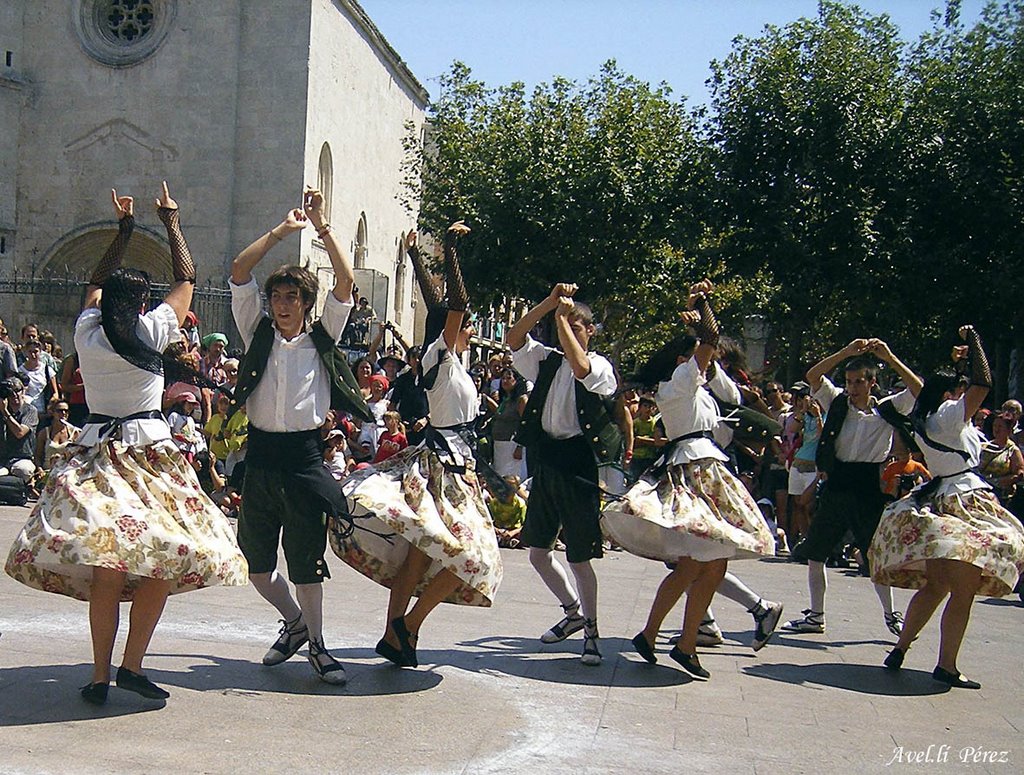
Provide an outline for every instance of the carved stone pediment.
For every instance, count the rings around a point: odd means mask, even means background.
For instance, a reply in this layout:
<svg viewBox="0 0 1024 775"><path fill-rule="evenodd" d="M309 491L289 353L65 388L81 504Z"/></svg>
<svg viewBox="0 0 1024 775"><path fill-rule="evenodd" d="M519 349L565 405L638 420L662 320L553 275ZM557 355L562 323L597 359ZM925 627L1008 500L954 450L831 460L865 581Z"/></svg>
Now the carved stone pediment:
<svg viewBox="0 0 1024 775"><path fill-rule="evenodd" d="M102 149L105 153L114 148L123 148L131 152L129 158L138 156L140 150L151 160L161 162L170 162L176 160L179 154L178 150L173 146L160 142L139 127L123 119L116 118L102 124L65 146L65 155L70 157L79 156Z"/></svg>

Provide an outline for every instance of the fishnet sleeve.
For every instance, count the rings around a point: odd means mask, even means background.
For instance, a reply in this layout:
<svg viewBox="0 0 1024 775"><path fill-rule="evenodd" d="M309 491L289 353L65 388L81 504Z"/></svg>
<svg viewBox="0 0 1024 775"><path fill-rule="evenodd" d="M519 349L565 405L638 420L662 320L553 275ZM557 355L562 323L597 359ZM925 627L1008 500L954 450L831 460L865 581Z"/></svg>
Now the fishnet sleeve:
<svg viewBox="0 0 1024 775"><path fill-rule="evenodd" d="M719 325L717 319L706 295L702 295L695 306L700 313L700 320L692 326L701 342L714 347L718 344L720 334Z"/></svg>
<svg viewBox="0 0 1024 775"><path fill-rule="evenodd" d="M442 297L431 272L426 266L418 247L414 245L406 249L413 266L418 283L428 309L441 307L443 303Z"/></svg>
<svg viewBox="0 0 1024 775"><path fill-rule="evenodd" d="M172 259L172 268L174 280L180 282L184 281L194 283L196 279L196 269L188 247L180 228L179 212L177 208L171 208L159 207L158 216L166 227L169 241Z"/></svg>
<svg viewBox="0 0 1024 775"><path fill-rule="evenodd" d="M89 285L100 286L120 267L126 247L134 229L135 222L133 215L127 215L119 220L117 234L98 264L89 280Z"/></svg>
<svg viewBox="0 0 1024 775"><path fill-rule="evenodd" d="M456 234L450 231L445 236L444 253L446 281L446 305L449 310L464 311L468 308L468 294L466 290L458 257L456 246L458 238Z"/></svg>
<svg viewBox="0 0 1024 775"><path fill-rule="evenodd" d="M968 355L971 370L970 377L972 385L990 388L992 387L992 377L989 363L981 342L980 336L972 326L967 335Z"/></svg>

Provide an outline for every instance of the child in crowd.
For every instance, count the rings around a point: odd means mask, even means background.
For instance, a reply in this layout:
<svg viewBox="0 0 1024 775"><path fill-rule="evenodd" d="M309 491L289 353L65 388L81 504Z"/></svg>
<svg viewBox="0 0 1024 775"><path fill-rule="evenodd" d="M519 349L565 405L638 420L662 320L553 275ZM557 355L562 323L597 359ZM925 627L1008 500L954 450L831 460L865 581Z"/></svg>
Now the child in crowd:
<svg viewBox="0 0 1024 775"><path fill-rule="evenodd" d="M374 464L379 463L391 457L407 447L408 443L404 425L401 421L401 415L396 411L388 411L383 416L385 430L378 440L376 455L373 460Z"/></svg>
<svg viewBox="0 0 1024 775"><path fill-rule="evenodd" d="M882 490L887 496L893 499L900 499L916 486L924 481L929 481L931 476L927 468L915 459L907 447L897 435L894 440L894 451L889 463L884 469L881 480Z"/></svg>
<svg viewBox="0 0 1024 775"><path fill-rule="evenodd" d="M520 548L519 535L525 519L526 511L526 501L517 493L521 482L517 476L510 476L505 479L509 486L504 497L492 496L488 501L488 507L493 523L499 547L506 548Z"/></svg>

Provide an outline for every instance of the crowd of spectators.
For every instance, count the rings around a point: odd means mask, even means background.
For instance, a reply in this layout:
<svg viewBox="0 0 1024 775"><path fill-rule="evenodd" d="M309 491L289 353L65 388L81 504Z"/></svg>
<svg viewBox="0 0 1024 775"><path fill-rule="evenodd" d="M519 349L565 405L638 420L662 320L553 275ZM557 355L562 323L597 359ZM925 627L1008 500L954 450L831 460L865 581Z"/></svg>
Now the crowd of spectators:
<svg viewBox="0 0 1024 775"><path fill-rule="evenodd" d="M723 338L717 363L740 390L741 404L771 420L778 433L746 435L723 425L729 462L777 530L779 553L786 554L807 533L823 478L814 461L826 414L807 383L800 381L787 388L773 379L757 384L748 373L739 347ZM30 497L38 493L56 456L77 437L89 411L75 352L66 357L52 333L31 322L23 326L15 342L0 319L0 412L5 422L0 434L0 476L16 476L25 483ZM420 371L421 348L409 345L390 322L379 322L363 298L342 338L342 344L366 342L367 352L354 363L353 371L375 419L372 423L332 413L322 427L325 463L337 481L356 469L377 464L422 441L429 409ZM199 319L190 312L182 327L176 355L209 381L206 387L177 381L166 388L163 405L175 442L194 467L203 487L229 516L235 516L240 505L248 422L244 407L229 419L230 392L236 383L242 352L221 332L202 333ZM469 366L481 399L476 427L478 452L506 486L485 488L500 545L517 548L531 483L526 453L514 439L532 387L513 367L511 352L497 352ZM984 443L979 473L992 485L1003 504L1020 517L1024 512L1024 435L1021 402L1008 400L997 411L979 410L974 424ZM626 483L637 480L657 459L667 440L653 393L626 389L619 399L630 420L621 423L627 440L622 474ZM894 500L930 477L921 455L898 434L880 476L883 493ZM864 563L850 545L837 546L831 564ZM389 332L395 344L382 353L380 346ZM723 417L729 418L734 407L720 401Z"/></svg>

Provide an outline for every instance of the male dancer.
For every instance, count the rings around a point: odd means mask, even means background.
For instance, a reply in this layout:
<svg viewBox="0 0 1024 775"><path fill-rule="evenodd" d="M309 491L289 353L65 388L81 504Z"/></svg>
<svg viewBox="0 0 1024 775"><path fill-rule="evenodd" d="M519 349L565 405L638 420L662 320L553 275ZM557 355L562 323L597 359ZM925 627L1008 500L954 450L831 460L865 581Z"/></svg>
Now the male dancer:
<svg viewBox="0 0 1024 775"><path fill-rule="evenodd" d="M896 412L907 416L913 407L922 382L878 339L856 339L842 349L819 362L807 372L806 379L814 392L813 396L828 414L819 443L816 464L828 476L820 497L817 512L806 537L793 552L807 558L810 605L803 618L786 622L782 629L796 633L821 633L825 631L826 559L848 529L853 532L856 544L865 558L885 504L880 485L880 464L885 460L892 444ZM868 356L875 356L890 365L909 388L880 401L871 393L876 384L875 360ZM875 590L883 607L886 626L896 636L902 631L902 613L893 610L892 588L875 583ZM845 368L845 391L840 390L824 375L849 358Z"/></svg>
<svg viewBox="0 0 1024 775"><path fill-rule="evenodd" d="M320 679L333 685L346 682L345 670L325 648L322 630L322 581L330 575L324 560L326 529L325 511L336 516L345 509L341 492L323 464L319 428L331 408L352 412L366 421L373 421L345 359L335 348L353 307L353 271L323 214L323 198L319 191L306 189L303 210L293 209L283 221L242 251L233 261L230 285L234 320L247 348L233 402L232 411L246 403L249 420L247 466L238 531L239 545L248 560L253 587L282 614L281 635L263 658L264 665L282 664L309 641L309 662ZM276 269L265 283L271 316L263 314L258 286L251 273L269 250L291 233L303 230L311 222L328 253L336 278L333 290L327 297L322 317L310 326L312 308L319 292L316 277L305 268L287 264ZM287 580L275 570L280 536L296 598L292 597Z"/></svg>
<svg viewBox="0 0 1024 775"><path fill-rule="evenodd" d="M583 628L585 636L581 663L593 666L601 664L597 624L597 580L590 561L602 556L602 536L599 524L598 462L608 463L618 459L622 437L611 415L616 383L613 367L607 359L586 349L596 329L589 306L574 302L576 284L557 283L547 298L528 312L509 330L507 342L512 349L514 367L535 386L526 408L517 439L526 449L533 483L520 542L530 548L530 562L561 604L566 616L542 636L542 643L556 643ZM555 325L561 351L541 345L528 334L550 311L555 311ZM579 592L574 591L561 564L554 559L552 550L560 529L563 533L567 558Z"/></svg>

